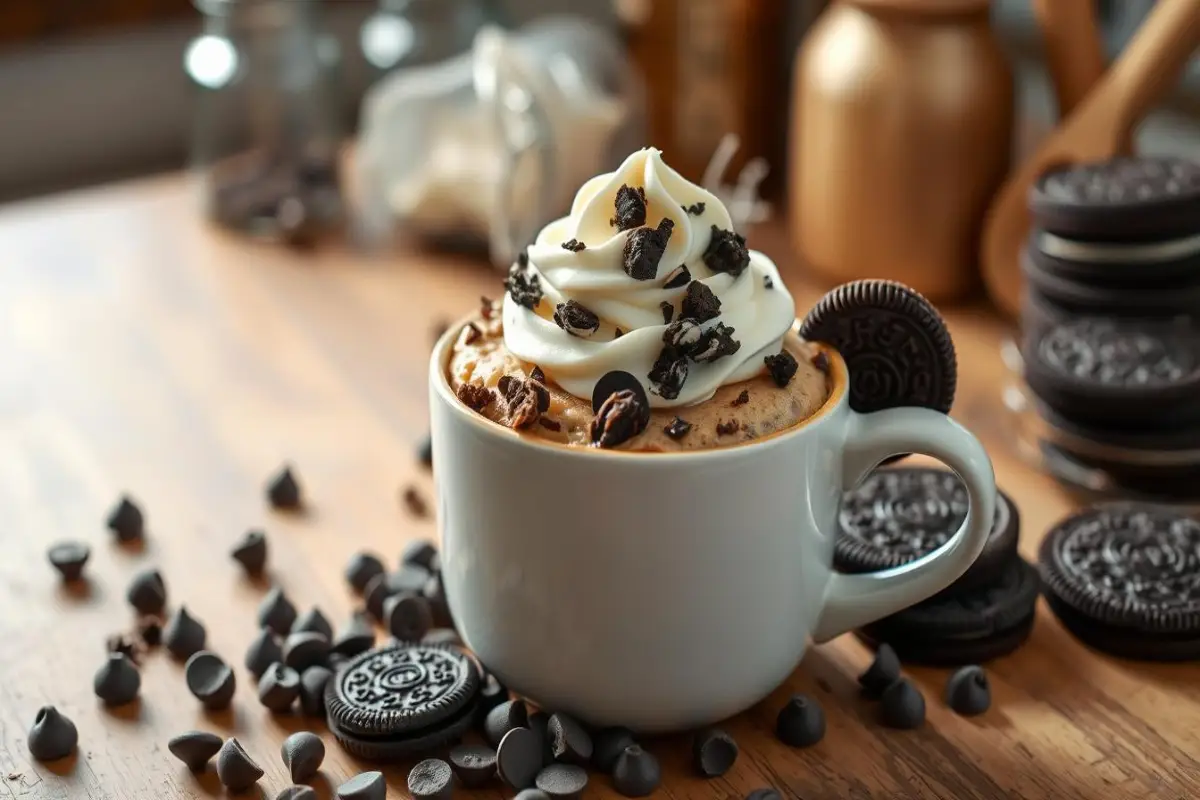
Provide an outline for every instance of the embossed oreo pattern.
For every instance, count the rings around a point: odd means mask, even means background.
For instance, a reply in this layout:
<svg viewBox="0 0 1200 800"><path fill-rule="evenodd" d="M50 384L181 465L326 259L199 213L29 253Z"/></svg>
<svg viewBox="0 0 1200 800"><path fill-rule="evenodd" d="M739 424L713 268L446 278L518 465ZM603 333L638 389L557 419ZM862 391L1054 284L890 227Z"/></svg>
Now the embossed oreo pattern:
<svg viewBox="0 0 1200 800"><path fill-rule="evenodd" d="M1068 518L1053 529L1041 543L1040 562L1045 587L1059 599L1097 622L1159 632L1191 632L1200 628L1200 523L1192 517L1160 507L1140 504L1121 504L1095 507Z"/></svg>
<svg viewBox="0 0 1200 800"><path fill-rule="evenodd" d="M1144 326L1122 325L1108 319L1081 319L1051 328L1038 343L1037 352L1040 360L1058 373L1080 380L1108 386L1152 387L1174 385L1196 373L1196 343L1181 334L1174 334L1169 330Z"/></svg>
<svg viewBox="0 0 1200 800"><path fill-rule="evenodd" d="M1039 182L1039 189L1050 200L1081 205L1134 204L1152 202L1162 199L1200 194L1200 165L1182 159L1167 157L1118 158L1104 163L1078 165L1048 173Z"/></svg>

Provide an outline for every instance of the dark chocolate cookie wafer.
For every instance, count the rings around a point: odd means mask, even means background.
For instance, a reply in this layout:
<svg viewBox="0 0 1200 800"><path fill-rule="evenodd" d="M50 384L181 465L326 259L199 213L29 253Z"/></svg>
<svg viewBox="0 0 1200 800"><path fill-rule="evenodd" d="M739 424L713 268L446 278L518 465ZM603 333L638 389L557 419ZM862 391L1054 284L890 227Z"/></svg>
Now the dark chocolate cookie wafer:
<svg viewBox="0 0 1200 800"><path fill-rule="evenodd" d="M1063 238L1042 230L1032 230L1025 253L1028 262L1025 266L1027 273L1044 274L1100 287L1138 289L1171 287L1178 288L1194 284L1200 277L1200 227L1193 236L1164 242L1083 242Z"/></svg>
<svg viewBox="0 0 1200 800"><path fill-rule="evenodd" d="M1075 514L1055 526L1044 539L1038 555L1045 593L1066 626L1097 649L1111 649L1126 657L1154 660L1200 657L1200 625L1200 520L1178 511L1150 504L1123 503L1098 505Z"/></svg>
<svg viewBox="0 0 1200 800"><path fill-rule="evenodd" d="M870 475L855 489L844 494L839 515L839 532L835 546L834 567L841 572L856 573L872 572L905 565L932 552L946 543L966 518L969 502L964 484L953 471L931 468L896 468L879 470ZM998 492L993 528L979 557L957 581L943 593L948 594L985 585L995 580L1016 555L1020 521L1016 506L1003 492Z"/></svg>
<svg viewBox="0 0 1200 800"><path fill-rule="evenodd" d="M945 413L952 407L957 381L956 355L951 338L940 315L920 294L898 282L879 280L861 280L844 284L824 296L801 322L800 335L806 340L824 342L834 347L846 362L850 377L849 403L856 411L863 413L904 406L923 406Z"/></svg>
<svg viewBox="0 0 1200 800"><path fill-rule="evenodd" d="M1030 191L1029 207L1037 226L1061 236L1088 241L1160 240L1200 233L1200 165L1182 158L1142 156L1067 166L1049 171L1039 178Z"/></svg>
<svg viewBox="0 0 1200 800"><path fill-rule="evenodd" d="M1135 285L1123 286L1100 283L1093 280L1057 274L1042 268L1030 253L1026 252L1021 259L1021 266L1028 283L1028 287L1055 304L1079 314L1108 317L1164 319L1200 310L1200 281L1195 278L1153 284L1147 279L1137 279Z"/></svg>
<svg viewBox="0 0 1200 800"><path fill-rule="evenodd" d="M476 714L476 703L472 701L454 716L448 718L432 727L414 730L403 735L389 736L366 736L347 731L341 728L331 716L328 721L328 728L343 749L352 755L366 760L382 762L392 762L435 753L459 741L472 725Z"/></svg>
<svg viewBox="0 0 1200 800"><path fill-rule="evenodd" d="M876 638L870 628L855 632L858 638L874 650L884 643L890 645L903 663L937 667L956 667L984 663L1013 653L1029 639L1037 616L1032 612L1028 617L1011 627L997 632L991 636L977 639L970 638L928 639L917 637L884 639Z"/></svg>

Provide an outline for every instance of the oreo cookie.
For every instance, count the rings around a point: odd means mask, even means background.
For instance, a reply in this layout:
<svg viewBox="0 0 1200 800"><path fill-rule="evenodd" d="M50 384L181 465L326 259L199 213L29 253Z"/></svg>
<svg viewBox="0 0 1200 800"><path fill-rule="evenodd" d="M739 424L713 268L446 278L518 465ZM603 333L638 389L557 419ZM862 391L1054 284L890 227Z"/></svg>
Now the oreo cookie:
<svg viewBox="0 0 1200 800"><path fill-rule="evenodd" d="M1154 284L1148 279L1136 279L1132 285L1112 285L1091 279L1059 274L1041 267L1037 258L1027 251L1021 258L1021 266L1029 288L1053 304L1078 314L1135 318L1163 319L1200 310L1200 282L1194 278Z"/></svg>
<svg viewBox="0 0 1200 800"><path fill-rule="evenodd" d="M1191 660L1200 658L1200 520L1176 510L1150 504L1124 503L1099 505L1074 514L1056 525L1044 538L1038 554L1044 593L1052 610L1069 631L1090 647L1126 658L1155 661Z"/></svg>
<svg viewBox="0 0 1200 800"><path fill-rule="evenodd" d="M1039 587L1037 570L1019 557L1010 561L1003 573L991 584L949 596L937 596L864 627L859 633L860 638L873 645L889 644L902 662L940 666L958 666L986 661L1011 653L1027 640L1033 627Z"/></svg>
<svg viewBox="0 0 1200 800"><path fill-rule="evenodd" d="M825 295L804 318L799 333L805 340L825 343L835 348L846 362L850 375L849 402L854 410L863 413L904 406L922 406L948 414L953 402L957 379L957 363L953 343L941 317L929 302L914 290L894 281L861 280L844 284Z"/></svg>
<svg viewBox="0 0 1200 800"><path fill-rule="evenodd" d="M1139 289L1172 287L1177 288L1193 285L1200 279L1200 223L1193 234L1185 238L1158 242L1086 242L1064 238L1043 230L1032 230L1025 253L1024 270L1035 277L1045 275L1105 288Z"/></svg>
<svg viewBox="0 0 1200 800"><path fill-rule="evenodd" d="M929 554L949 541L965 519L969 505L966 487L954 472L932 468L894 468L874 471L856 488L843 494L833 564L838 571L850 573L872 572L902 566ZM978 558L944 594L976 588L994 582L1017 556L1020 520L1016 505L1002 492L998 492L993 528Z"/></svg>

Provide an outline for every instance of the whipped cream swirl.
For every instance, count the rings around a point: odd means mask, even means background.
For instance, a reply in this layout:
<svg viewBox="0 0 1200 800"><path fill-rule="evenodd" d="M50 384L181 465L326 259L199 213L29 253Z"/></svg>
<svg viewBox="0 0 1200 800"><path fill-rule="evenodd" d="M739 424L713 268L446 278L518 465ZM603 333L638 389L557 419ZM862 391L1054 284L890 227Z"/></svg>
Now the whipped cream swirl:
<svg viewBox="0 0 1200 800"><path fill-rule="evenodd" d="M778 353L794 319L794 301L783 284L772 260L752 249L745 269L713 270L710 244L714 236L727 237L732 225L728 211L716 196L693 184L665 164L658 149L648 148L631 154L616 171L590 179L578 190L569 215L546 226L528 249L527 279L536 279L543 296L533 309L516 301L511 292L505 295L503 314L505 345L512 354L536 365L571 394L588 399L600 377L613 370L627 371L640 380L654 408L668 408L694 404L710 398L720 386L751 378L764 370L764 356ZM691 329L688 339L719 332L739 343L735 352L714 359L686 360L686 378L672 392L650 377L664 349L668 313L673 322L683 317L688 287L693 281L704 285L720 301L719 314ZM655 273L645 279L634 278L626 269L627 240L669 227L670 231ZM618 192L622 186L644 190L645 225L621 231L616 221ZM556 323L555 312L571 300L596 317L583 316L575 304L563 308ZM582 319L586 325L561 325L564 318Z"/></svg>

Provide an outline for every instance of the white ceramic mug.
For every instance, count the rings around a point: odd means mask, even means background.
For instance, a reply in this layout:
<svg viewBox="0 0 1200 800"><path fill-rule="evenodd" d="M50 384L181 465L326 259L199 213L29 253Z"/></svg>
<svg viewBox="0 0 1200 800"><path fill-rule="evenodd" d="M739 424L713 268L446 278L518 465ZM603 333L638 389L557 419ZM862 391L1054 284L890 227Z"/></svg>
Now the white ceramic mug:
<svg viewBox="0 0 1200 800"><path fill-rule="evenodd" d="M923 408L900 408L861 416L849 408L845 362L830 350L833 393L817 414L787 431L745 444L677 454L587 450L552 443L499 426L460 404L447 382L446 367L458 326L442 337L431 356L431 413L445 590L464 641L505 685L545 708L569 713L595 725L623 725L645 732L681 730L717 721L749 708L776 688L796 668L810 639L819 643L921 601L954 582L978 556L990 531L996 498L992 466L978 439L947 416ZM831 566L840 497L882 461L905 451L924 453L941 460L963 478L971 504L962 528L943 547L907 566L859 576L836 573Z"/></svg>

